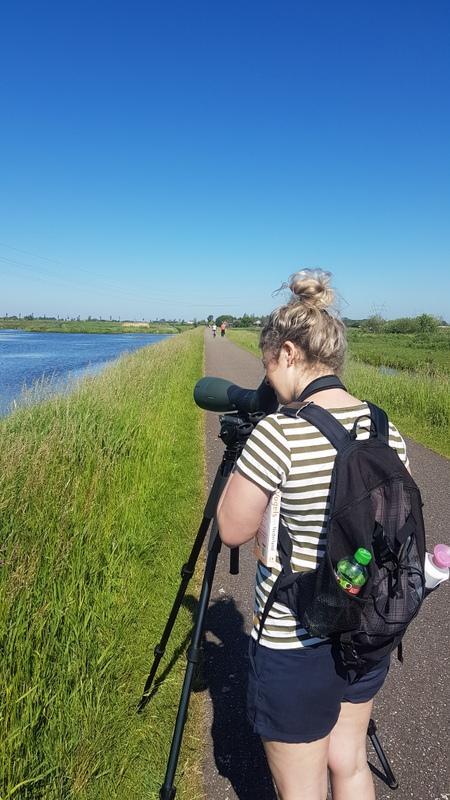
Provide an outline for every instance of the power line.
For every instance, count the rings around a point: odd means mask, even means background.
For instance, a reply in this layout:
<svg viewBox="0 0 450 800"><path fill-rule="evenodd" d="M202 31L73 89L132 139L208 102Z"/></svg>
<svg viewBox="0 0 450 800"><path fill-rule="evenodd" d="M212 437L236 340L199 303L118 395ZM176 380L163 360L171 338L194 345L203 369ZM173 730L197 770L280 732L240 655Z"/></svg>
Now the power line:
<svg viewBox="0 0 450 800"><path fill-rule="evenodd" d="M38 269L35 265L1 256L0 261L4 263L8 266L23 271L25 270L28 275L31 273L34 279L44 283L50 280L65 288L77 286L82 289L92 292L93 288L98 292L105 291L105 286L110 296L114 296L123 299L124 297L140 303L145 302L148 304L161 304L172 305L176 303L183 304L188 308L223 308L225 299L219 304L212 304L207 300L196 302L187 301L186 298L164 297L159 296L152 291L148 300L143 299L144 293L138 295L131 292L122 286L105 282L101 285L96 287L83 281L75 279L66 279L55 273L48 270ZM101 277L94 279L102 281Z"/></svg>
<svg viewBox="0 0 450 800"><path fill-rule="evenodd" d="M60 266L67 270L72 270L77 273L81 272L87 275L95 281L100 281L102 285L100 288L106 287L110 289L119 291L122 297L125 294L128 298L140 301L142 300L142 294L137 295L131 292L122 284L114 281L106 280L104 277L93 274L92 270L81 267L69 267L59 260L49 258L45 256L15 247L0 241L0 246L7 248L16 252L23 253ZM153 300L164 303L186 303L186 299L175 298L168 292L162 292L152 289L151 294ZM204 305L208 305L211 307L222 308L224 302L237 302L242 299L237 296L221 296L222 302L211 306L208 299L205 299L195 303L191 302L187 304L190 306L197 307ZM0 256L0 260L19 266L31 269L36 270L36 266L25 262L7 258L4 256ZM47 270L41 268L41 272L58 281L62 281L60 275L54 272ZM85 289L86 285L79 281L75 281L71 280L69 284L62 285L78 285Z"/></svg>

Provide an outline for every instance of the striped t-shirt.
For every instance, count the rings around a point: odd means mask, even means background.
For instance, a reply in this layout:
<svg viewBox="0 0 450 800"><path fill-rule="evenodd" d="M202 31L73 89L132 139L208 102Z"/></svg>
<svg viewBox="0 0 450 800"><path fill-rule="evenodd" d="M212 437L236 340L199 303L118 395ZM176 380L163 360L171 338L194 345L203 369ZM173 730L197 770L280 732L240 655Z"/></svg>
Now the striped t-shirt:
<svg viewBox="0 0 450 800"><path fill-rule="evenodd" d="M326 528L329 510L329 491L336 450L317 428L305 420L288 417L279 412L267 416L256 426L248 440L237 463L240 472L264 489L273 493L278 487L281 491L281 515L293 543L291 566L294 572L316 570L324 554L326 542ZM283 604L275 601L266 620L260 643L272 649L295 649L316 644L321 640L310 636L302 626L299 619ZM261 615L271 589L282 568L278 558L278 565L270 569L258 561L257 566L252 636L257 639ZM368 404L362 403L355 406L328 410L349 431L357 418L368 413ZM402 461L408 466L405 444L396 427L389 422L389 443L398 453ZM368 438L369 419L365 416L358 427L358 439Z"/></svg>

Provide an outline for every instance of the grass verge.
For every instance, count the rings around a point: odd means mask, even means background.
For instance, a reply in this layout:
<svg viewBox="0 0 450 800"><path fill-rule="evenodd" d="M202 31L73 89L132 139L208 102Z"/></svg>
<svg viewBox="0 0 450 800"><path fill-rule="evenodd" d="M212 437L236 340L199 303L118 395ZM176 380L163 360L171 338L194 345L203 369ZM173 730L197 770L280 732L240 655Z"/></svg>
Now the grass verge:
<svg viewBox="0 0 450 800"><path fill-rule="evenodd" d="M255 331L243 329L228 329L227 334L228 338L232 340L235 344L239 346L261 359L261 352L259 346L259 340L260 332L259 330Z"/></svg>
<svg viewBox="0 0 450 800"><path fill-rule="evenodd" d="M442 455L450 458L450 438L449 434L450 410L449 378L444 374L435 374L425 369L420 369L415 372L402 371L394 375L385 375L380 373L377 367L355 361L351 356L351 340L350 342L350 356L345 372L344 380L350 392L358 397L369 399L383 407L401 432ZM233 342L259 357L260 353L258 345L259 333L250 331L230 330L227 335Z"/></svg>
<svg viewBox="0 0 450 800"><path fill-rule="evenodd" d="M204 505L203 415L192 401L192 389L203 370L203 331L199 329L122 358L98 377L87 379L69 396L56 397L40 405L19 410L0 422L0 510L2 546L0 634L2 650L2 735L0 743L0 798L27 800L157 800L164 774L186 661L180 649L192 626L191 612L182 608L161 668L171 666L143 714L136 715L136 706L179 584L180 568L190 551ZM194 695L178 772L179 796L191 800L202 797L198 759L202 699Z"/></svg>

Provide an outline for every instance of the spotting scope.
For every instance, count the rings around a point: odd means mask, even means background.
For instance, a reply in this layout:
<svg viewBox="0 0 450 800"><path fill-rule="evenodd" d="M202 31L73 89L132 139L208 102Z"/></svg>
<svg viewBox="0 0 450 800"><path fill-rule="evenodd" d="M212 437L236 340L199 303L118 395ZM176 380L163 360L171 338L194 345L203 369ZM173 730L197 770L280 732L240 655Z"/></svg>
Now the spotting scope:
<svg viewBox="0 0 450 800"><path fill-rule="evenodd" d="M225 412L236 411L247 414L258 412L273 413L277 410L278 402L274 391L264 379L257 389L245 389L225 379L214 377L204 377L197 382L194 389L194 400L199 407L206 410L217 412Z"/></svg>

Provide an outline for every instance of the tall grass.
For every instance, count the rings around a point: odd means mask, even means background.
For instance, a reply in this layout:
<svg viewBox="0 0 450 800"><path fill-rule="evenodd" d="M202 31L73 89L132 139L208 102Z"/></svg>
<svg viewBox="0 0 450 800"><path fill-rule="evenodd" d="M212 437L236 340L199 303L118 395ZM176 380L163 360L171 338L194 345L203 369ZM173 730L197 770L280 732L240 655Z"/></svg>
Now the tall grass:
<svg viewBox="0 0 450 800"><path fill-rule="evenodd" d="M446 374L422 368L414 372L403 371L393 375L382 375L376 367L356 361L352 356L352 340L350 339L350 355L345 372L344 380L348 388L355 396L371 400L384 408L394 423L398 425L403 434L407 435L445 456L450 457L450 438L449 434L450 416L450 404L449 379ZM227 333L235 343L259 357L260 353L258 345L259 332L232 330ZM416 357L420 363L420 354Z"/></svg>
<svg viewBox="0 0 450 800"><path fill-rule="evenodd" d="M142 716L135 711L153 656L152 647L159 640L179 582L180 567L188 555L201 516L204 480L202 415L192 401L192 388L202 373L203 337L200 329L124 357L98 377L85 380L73 394L17 411L0 422L0 517L3 565L0 571L2 671L2 734L0 738L0 797L4 800L103 800L156 799L163 777L185 663L177 650L193 622L189 611L182 610L163 664L174 663ZM189 773L184 783L181 774L181 797L200 797L196 724L191 724L179 767ZM194 720L199 720L199 701L195 699Z"/></svg>

